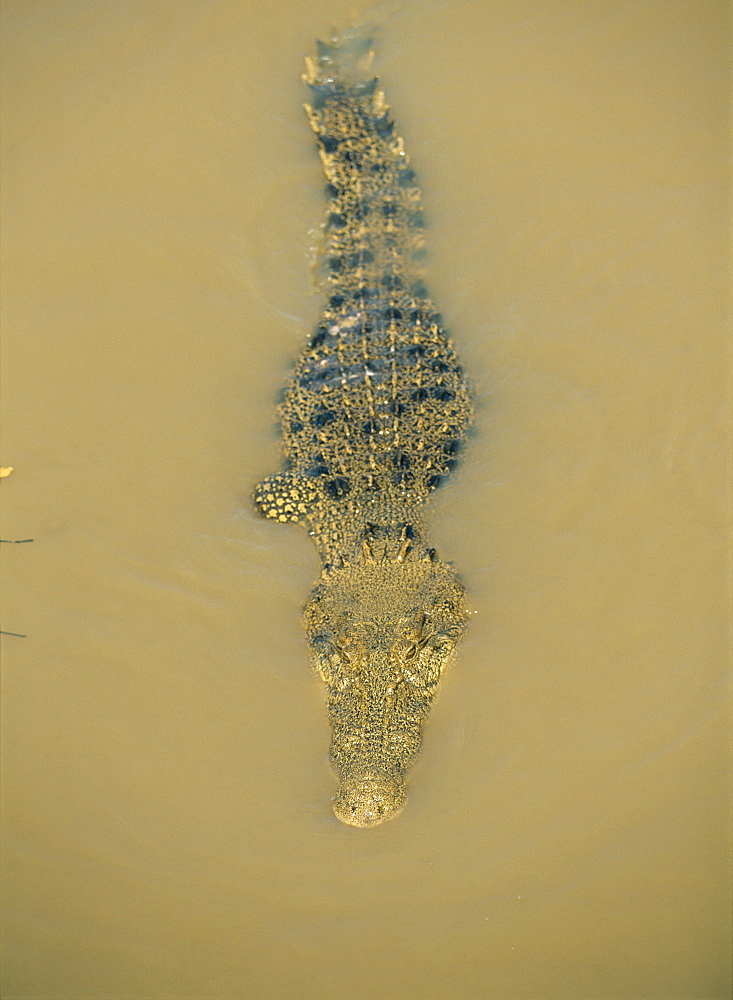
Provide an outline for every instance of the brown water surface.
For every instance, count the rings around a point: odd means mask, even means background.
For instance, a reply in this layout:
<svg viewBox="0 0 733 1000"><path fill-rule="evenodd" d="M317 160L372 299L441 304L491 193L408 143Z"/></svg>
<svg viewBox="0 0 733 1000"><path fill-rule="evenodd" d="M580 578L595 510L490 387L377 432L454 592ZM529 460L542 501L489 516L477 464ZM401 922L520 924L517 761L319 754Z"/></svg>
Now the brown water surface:
<svg viewBox="0 0 733 1000"><path fill-rule="evenodd" d="M2 483L5 538L35 538L32 544L3 546L4 596L3 635L4 1000L363 1000L698 1000L730 997L729 661L726 590L729 164L730 5L722 0L455 0L403 3L380 32L378 68L424 188L430 243L429 283L476 386L480 414L466 462L434 502L435 540L469 585L475 617L457 664L444 681L402 817L372 831L349 829L333 819L323 692L309 669L298 614L319 567L306 535L259 520L247 502L252 485L279 463L273 399L319 311L309 269L324 197L297 76L312 39L351 13L341 0L126 0L3 0L3 167L2 463L16 468Z"/></svg>

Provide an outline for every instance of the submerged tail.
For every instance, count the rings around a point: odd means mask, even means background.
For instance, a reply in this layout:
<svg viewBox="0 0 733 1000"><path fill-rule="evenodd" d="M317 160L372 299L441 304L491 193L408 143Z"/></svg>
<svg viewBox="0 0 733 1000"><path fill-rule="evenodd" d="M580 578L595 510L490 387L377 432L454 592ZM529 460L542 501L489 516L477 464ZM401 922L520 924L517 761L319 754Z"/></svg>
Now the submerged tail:
<svg viewBox="0 0 733 1000"><path fill-rule="evenodd" d="M313 57L306 57L306 71L303 75L303 80L317 93L321 87L326 94L333 93L337 87L352 88L374 79L371 69L374 55L373 48L373 32L363 24L338 33L332 32L329 42L316 41L317 54Z"/></svg>
<svg viewBox="0 0 733 1000"><path fill-rule="evenodd" d="M421 260L424 243L421 194L401 138L397 134L382 90L372 70L373 55L371 31L361 26L332 35L328 43L318 42L316 55L307 59L303 79L310 89L310 101L304 106L316 137L330 201L326 225L325 280L338 299L347 299L359 289L367 289L373 297L380 284L382 289L404 283L408 286L422 277Z"/></svg>

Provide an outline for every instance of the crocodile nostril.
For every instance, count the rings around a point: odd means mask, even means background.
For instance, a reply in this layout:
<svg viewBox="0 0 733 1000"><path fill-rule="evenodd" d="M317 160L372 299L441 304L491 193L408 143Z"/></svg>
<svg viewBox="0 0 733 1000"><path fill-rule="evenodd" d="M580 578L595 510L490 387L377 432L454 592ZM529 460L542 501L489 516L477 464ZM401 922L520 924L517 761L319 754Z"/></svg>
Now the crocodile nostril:
<svg viewBox="0 0 733 1000"><path fill-rule="evenodd" d="M333 803L334 812L338 819L349 825L360 827L368 827L377 825L394 817L400 812L406 802L406 792L403 782L384 775L364 774L357 777L350 777L343 781Z"/></svg>

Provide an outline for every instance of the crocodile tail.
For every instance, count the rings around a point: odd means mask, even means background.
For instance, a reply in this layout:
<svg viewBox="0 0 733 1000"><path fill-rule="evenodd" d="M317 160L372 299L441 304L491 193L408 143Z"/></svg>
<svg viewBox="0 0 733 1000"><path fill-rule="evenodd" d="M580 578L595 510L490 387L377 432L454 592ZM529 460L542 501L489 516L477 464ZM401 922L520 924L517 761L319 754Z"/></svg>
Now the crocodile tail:
<svg viewBox="0 0 733 1000"><path fill-rule="evenodd" d="M327 117L334 105L349 103L359 106L376 120L386 115L389 109L385 102L384 94L373 71L374 51L372 47L372 33L363 26L332 34L329 42L316 41L316 54L305 58L306 69L301 78L310 90L310 100L305 106L312 127L317 136L321 134L319 130L322 118Z"/></svg>
<svg viewBox="0 0 733 1000"><path fill-rule="evenodd" d="M364 23L338 32L333 32L328 42L316 40L316 54L305 58L306 69L301 78L310 89L310 101L304 105L311 125L324 153L334 153L336 145L350 139L364 153L375 140L405 163L402 140L393 135L393 124L388 118L389 109L377 77L373 71L374 52L373 45L374 27ZM336 134L328 136L328 126L336 123ZM324 167L329 168L324 158Z"/></svg>
<svg viewBox="0 0 733 1000"><path fill-rule="evenodd" d="M339 88L359 91L365 85L369 85L374 79L372 67L374 57L372 33L365 25L359 25L338 33L332 32L329 42L316 40L316 54L312 57L306 57L306 70L302 77L303 81L313 90L317 104L320 92L327 98Z"/></svg>
<svg viewBox="0 0 733 1000"><path fill-rule="evenodd" d="M312 129L316 137L330 201L325 230L324 278L335 298L345 300L347 312L352 310L350 283L372 288L388 272L395 279L414 281L423 276L420 261L424 246L421 195L401 137L396 132L384 94L372 69L373 55L370 30L359 26L331 36L329 42L318 42L315 55L307 59L303 79L310 89L310 101L304 105Z"/></svg>

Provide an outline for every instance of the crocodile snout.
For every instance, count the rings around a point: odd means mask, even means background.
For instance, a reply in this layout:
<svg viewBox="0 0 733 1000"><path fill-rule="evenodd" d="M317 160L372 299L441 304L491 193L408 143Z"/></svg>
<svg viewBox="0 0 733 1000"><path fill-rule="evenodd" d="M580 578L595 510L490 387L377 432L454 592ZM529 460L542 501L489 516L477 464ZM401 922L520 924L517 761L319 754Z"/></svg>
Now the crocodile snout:
<svg viewBox="0 0 733 1000"><path fill-rule="evenodd" d="M334 812L338 819L347 824L358 827L369 827L377 825L395 817L402 809L406 801L406 791L403 782L382 774L367 774L344 778L333 803Z"/></svg>

